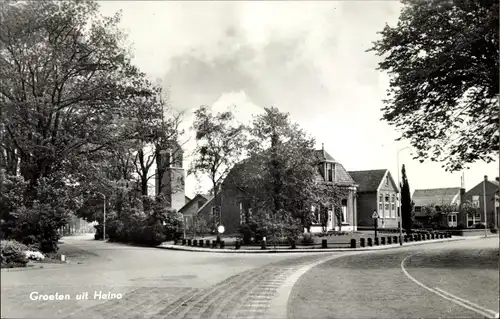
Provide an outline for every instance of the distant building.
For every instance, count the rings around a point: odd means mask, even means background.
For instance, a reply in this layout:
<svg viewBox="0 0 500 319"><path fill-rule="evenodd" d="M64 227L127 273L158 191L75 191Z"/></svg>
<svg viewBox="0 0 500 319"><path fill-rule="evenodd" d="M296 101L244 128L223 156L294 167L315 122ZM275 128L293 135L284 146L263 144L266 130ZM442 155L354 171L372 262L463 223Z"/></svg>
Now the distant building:
<svg viewBox="0 0 500 319"><path fill-rule="evenodd" d="M482 181L465 193L465 200L472 202L476 207L478 211L474 214L470 214L464 217L464 224L467 227L473 227L476 223L485 223L484 214L484 202L483 181ZM498 180L488 180L486 176L486 207L487 215L486 222L488 227L492 224L499 228L499 184Z"/></svg>
<svg viewBox="0 0 500 319"><path fill-rule="evenodd" d="M465 201L465 188L455 187L452 188L420 189L416 189L413 193L412 200L415 204L414 209L414 218L426 227L431 227L432 223L423 208L426 206L433 206L440 215L438 222L438 226L449 227L456 227L464 220L460 213L461 204ZM450 205L455 206L456 210L452 212L441 212L441 207L444 205Z"/></svg>
<svg viewBox="0 0 500 319"><path fill-rule="evenodd" d="M211 198L210 196L202 194L198 194L190 200L178 211L183 215L184 223L186 231L190 231L194 225L194 217L197 216L198 212Z"/></svg>
<svg viewBox="0 0 500 319"><path fill-rule="evenodd" d="M371 228L375 225L372 216L375 210L379 216L378 227L383 228L396 228L399 226L398 221L397 207L398 193L398 187L388 169L374 170L352 171L348 172L358 186L357 193L357 208L358 218L357 216L358 227Z"/></svg>

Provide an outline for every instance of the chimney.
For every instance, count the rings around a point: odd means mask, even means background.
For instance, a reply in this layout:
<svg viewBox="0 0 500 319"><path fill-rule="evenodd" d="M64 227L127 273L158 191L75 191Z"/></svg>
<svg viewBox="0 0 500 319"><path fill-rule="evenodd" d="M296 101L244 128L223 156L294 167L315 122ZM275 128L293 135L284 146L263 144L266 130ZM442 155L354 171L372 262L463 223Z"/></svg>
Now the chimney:
<svg viewBox="0 0 500 319"><path fill-rule="evenodd" d="M486 181L488 181L488 176L486 174L484 177L485 182Z"/></svg>

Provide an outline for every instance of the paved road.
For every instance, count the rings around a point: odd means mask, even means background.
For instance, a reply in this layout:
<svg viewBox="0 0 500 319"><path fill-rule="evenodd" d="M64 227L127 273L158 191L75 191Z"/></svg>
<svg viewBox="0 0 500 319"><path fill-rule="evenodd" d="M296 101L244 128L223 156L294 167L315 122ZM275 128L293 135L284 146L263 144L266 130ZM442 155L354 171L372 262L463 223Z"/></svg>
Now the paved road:
<svg viewBox="0 0 500 319"><path fill-rule="evenodd" d="M62 267L1 273L1 317L32 318L50 317L69 318L252 318L260 317L268 309L277 289L289 275L304 265L325 258L326 254L295 254L291 255L271 254L250 255L246 254L225 254L172 251L153 248L141 248L95 241L90 238L65 238L61 249L68 253L68 260L81 262ZM33 291L43 295L54 294L69 295L71 300L60 300L32 301L29 296ZM121 294L123 299L94 299L95 291L105 294ZM88 299L76 300L77 294L89 292ZM79 250L88 251L82 258L76 259Z"/></svg>
<svg viewBox="0 0 500 319"><path fill-rule="evenodd" d="M376 318L402 318L473 317L477 314L429 292L406 277L400 267L401 261L408 256L404 266L411 275L432 287L437 287L477 302L485 307L498 310L493 304L498 296L498 272L494 279L491 273L498 270L492 262L491 248L484 249L477 255L477 243L473 241L406 247L397 250L362 253L274 254L232 254L200 253L143 248L99 242L83 238L65 238L62 248L72 263L64 267L1 273L1 317L34 318L185 318L286 318L288 301L288 318ZM464 260L461 254L454 254L455 248L468 246L472 257L466 267L450 267L444 258L444 251L460 262ZM43 294L68 294L71 300L29 300L32 292ZM121 294L121 299L95 299L95 292L112 297ZM498 239L485 241L498 252ZM473 283L478 290L468 290L470 277ZM76 299L79 293L89 293L88 298ZM477 257L483 268L477 271ZM490 299L482 297L485 291L490 293ZM321 264L332 257L337 259ZM446 278L441 283L435 278ZM462 282L454 277L465 278ZM320 265L311 269L316 262Z"/></svg>
<svg viewBox="0 0 500 319"><path fill-rule="evenodd" d="M326 318L479 318L492 317L499 312L499 248L498 237L493 238L470 240L441 244L431 244L398 250L371 252L367 254L343 257L321 264L302 276L294 286L288 304L288 318L313 318L317 319Z"/></svg>

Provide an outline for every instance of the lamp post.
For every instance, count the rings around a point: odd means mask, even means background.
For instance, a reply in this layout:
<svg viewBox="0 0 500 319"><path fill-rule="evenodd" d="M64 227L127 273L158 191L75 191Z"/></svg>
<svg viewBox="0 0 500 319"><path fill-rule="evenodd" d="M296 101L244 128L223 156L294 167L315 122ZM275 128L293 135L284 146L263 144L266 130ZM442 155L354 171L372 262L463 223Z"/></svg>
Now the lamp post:
<svg viewBox="0 0 500 319"><path fill-rule="evenodd" d="M399 196L398 201L398 214L399 222L398 220L399 226L399 242L401 246L402 244L402 237L403 239L402 230L402 221L401 202L401 187L399 173L400 169L399 164L399 155L401 151L408 149L410 149L410 147L405 147L403 148L398 150L397 155L397 177L398 183L397 181L398 193Z"/></svg>
<svg viewBox="0 0 500 319"><path fill-rule="evenodd" d="M94 192L103 196L103 239L105 242L106 238L106 197L103 193L96 191Z"/></svg>
<svg viewBox="0 0 500 319"><path fill-rule="evenodd" d="M483 182L483 199L484 209L483 207L484 215L485 233L485 237L487 237L487 213L486 202L487 204L486 197L486 185L487 177L485 174Z"/></svg>

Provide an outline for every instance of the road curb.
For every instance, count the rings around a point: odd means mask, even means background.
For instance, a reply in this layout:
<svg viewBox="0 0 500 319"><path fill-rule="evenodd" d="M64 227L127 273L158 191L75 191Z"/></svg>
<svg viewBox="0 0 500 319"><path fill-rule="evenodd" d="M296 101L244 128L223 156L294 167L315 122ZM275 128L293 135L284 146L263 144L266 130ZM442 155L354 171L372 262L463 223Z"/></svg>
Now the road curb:
<svg viewBox="0 0 500 319"><path fill-rule="evenodd" d="M268 249L264 250L232 249L220 249L200 248L187 246L171 245L164 245L158 246L155 248L182 251L199 252L222 253L263 254L276 253L315 253L338 252L354 252L371 251L395 249L426 244L445 242L450 242L464 240L466 238L461 237L459 238L451 238L435 240L428 240L416 242L409 242L402 245L397 244L359 248L337 248L315 249L286 249L274 250Z"/></svg>

